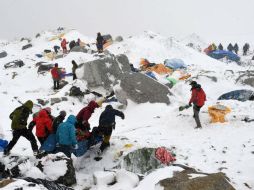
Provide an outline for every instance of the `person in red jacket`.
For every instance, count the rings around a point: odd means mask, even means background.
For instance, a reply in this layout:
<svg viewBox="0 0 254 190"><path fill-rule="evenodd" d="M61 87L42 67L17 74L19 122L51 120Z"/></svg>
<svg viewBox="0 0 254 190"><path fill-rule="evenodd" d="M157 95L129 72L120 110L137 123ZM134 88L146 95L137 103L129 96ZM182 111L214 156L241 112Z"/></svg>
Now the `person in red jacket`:
<svg viewBox="0 0 254 190"><path fill-rule="evenodd" d="M49 134L53 133L52 123L52 119L45 109L42 109L38 114L37 116L33 118L33 120L29 125L29 130L33 131L32 130L34 126L35 124L36 126L36 135L41 145L42 145L49 135Z"/></svg>
<svg viewBox="0 0 254 190"><path fill-rule="evenodd" d="M202 128L199 117L199 113L201 108L204 104L206 100L206 95L202 88L200 87L202 86L195 81L192 81L190 84L192 88L191 89L192 94L190 99L189 102L189 106L192 106L192 102L193 104L193 108L194 116L193 116L195 120L197 125L196 128Z"/></svg>
<svg viewBox="0 0 254 190"><path fill-rule="evenodd" d="M67 52L67 42L65 38L61 41L61 46L63 50L63 53L66 54Z"/></svg>
<svg viewBox="0 0 254 190"><path fill-rule="evenodd" d="M58 63L55 63L55 68L54 66L51 70L51 74L53 79L54 86L54 90L59 89L59 85L61 78L61 72L59 68L58 67Z"/></svg>
<svg viewBox="0 0 254 190"><path fill-rule="evenodd" d="M94 102L96 101L90 101L88 105L80 110L76 117L77 119L77 138L78 140L82 140L89 137L90 135L90 125L88 120L89 120L91 116L95 109L99 107L98 103Z"/></svg>

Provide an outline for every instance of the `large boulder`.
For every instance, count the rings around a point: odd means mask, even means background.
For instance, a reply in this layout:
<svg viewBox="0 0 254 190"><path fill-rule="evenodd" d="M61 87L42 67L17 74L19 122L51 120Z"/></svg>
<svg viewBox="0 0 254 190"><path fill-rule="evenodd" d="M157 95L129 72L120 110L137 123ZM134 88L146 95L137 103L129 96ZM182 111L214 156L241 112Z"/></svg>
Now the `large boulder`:
<svg viewBox="0 0 254 190"><path fill-rule="evenodd" d="M235 189L228 181L225 175L222 173L206 174L197 172L193 169L188 169L181 172L179 172L175 173L173 177L162 180L157 184L161 186L162 186L164 190L235 190Z"/></svg>
<svg viewBox="0 0 254 190"><path fill-rule="evenodd" d="M78 71L78 78L86 80L89 88L98 87L102 87L107 90L111 90L113 87L116 92L117 99L122 103L126 105L127 103L127 98L137 103L143 103L147 102L156 103L163 103L170 104L169 97L170 93L167 87L148 77L140 73L133 73L131 70L128 58L124 55L120 55L116 56L112 55L108 55L103 58L85 63L81 65Z"/></svg>
<svg viewBox="0 0 254 190"><path fill-rule="evenodd" d="M7 56L7 52L6 51L2 51L1 53L0 51L0 58L3 58Z"/></svg>
<svg viewBox="0 0 254 190"><path fill-rule="evenodd" d="M21 60L16 60L12 61L8 63L7 63L3 66L6 68L15 68L24 66L24 62Z"/></svg>
<svg viewBox="0 0 254 190"><path fill-rule="evenodd" d="M112 88L112 87L117 81L124 72L130 72L129 60L128 59L125 55L114 56L110 55L102 59L99 59L85 63L80 66L83 71L83 75L80 77L79 75L79 78L81 78L87 81L88 87L101 87L101 86L108 90Z"/></svg>
<svg viewBox="0 0 254 190"><path fill-rule="evenodd" d="M30 43L25 45L22 47L22 50L28 49L28 48L32 47L32 43L31 45Z"/></svg>
<svg viewBox="0 0 254 190"><path fill-rule="evenodd" d="M159 160L155 157L155 148L142 148L129 153L124 157L123 162L123 168L131 172L141 174L145 174L153 171L156 169L163 167L163 166Z"/></svg>
<svg viewBox="0 0 254 190"><path fill-rule="evenodd" d="M125 104L127 103L127 99L129 99L137 103L143 103L147 102L154 103L164 103L168 104L170 103L169 99L169 95L171 95L169 88L146 76L146 75L139 73L125 73L121 75L120 82L120 87L115 88L115 93L117 98L121 103Z"/></svg>
<svg viewBox="0 0 254 190"><path fill-rule="evenodd" d="M54 64L40 64L38 68L37 73L43 74L43 73L47 72L53 68L54 66Z"/></svg>
<svg viewBox="0 0 254 190"><path fill-rule="evenodd" d="M79 46L75 46L69 51L74 52L81 52L86 53L89 51L84 47Z"/></svg>

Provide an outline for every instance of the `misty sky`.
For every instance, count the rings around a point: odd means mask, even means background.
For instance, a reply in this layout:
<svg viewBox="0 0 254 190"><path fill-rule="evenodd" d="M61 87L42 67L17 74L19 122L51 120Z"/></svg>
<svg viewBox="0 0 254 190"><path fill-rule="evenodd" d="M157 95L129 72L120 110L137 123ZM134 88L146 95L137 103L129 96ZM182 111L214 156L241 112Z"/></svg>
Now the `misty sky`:
<svg viewBox="0 0 254 190"><path fill-rule="evenodd" d="M180 37L190 34L194 32L207 38L218 38L236 36L240 37L250 36L254 36L254 0L0 0L0 39L12 39L16 37L30 37L43 30L54 29L60 26L78 29L81 33L91 36L95 36L98 31L105 33L110 33L114 36L119 35L126 35L140 34L145 30L149 30L160 33L166 36L172 36Z"/></svg>

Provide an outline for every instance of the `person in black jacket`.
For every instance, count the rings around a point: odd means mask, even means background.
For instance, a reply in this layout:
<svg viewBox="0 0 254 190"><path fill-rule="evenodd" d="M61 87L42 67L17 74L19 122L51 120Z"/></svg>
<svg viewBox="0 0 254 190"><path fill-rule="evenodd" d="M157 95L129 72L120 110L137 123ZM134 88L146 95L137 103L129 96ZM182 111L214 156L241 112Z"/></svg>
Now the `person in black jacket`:
<svg viewBox="0 0 254 190"><path fill-rule="evenodd" d="M230 43L227 48L229 52L230 50L232 52L234 48L232 44Z"/></svg>
<svg viewBox="0 0 254 190"><path fill-rule="evenodd" d="M235 42L234 49L235 53L238 54L239 48L238 44L236 43Z"/></svg>
<svg viewBox="0 0 254 190"><path fill-rule="evenodd" d="M223 47L221 43L220 43L218 47L219 50L223 50Z"/></svg>
<svg viewBox="0 0 254 190"><path fill-rule="evenodd" d="M109 143L111 136L113 128L114 130L115 128L115 116L118 116L122 118L123 119L125 118L124 113L118 110L114 109L113 108L111 105L107 105L105 109L101 114L99 120L99 128L101 132L102 130L103 136L103 141L100 147L100 151L99 153L103 152L105 148L109 147L110 145L110 141Z"/></svg>
<svg viewBox="0 0 254 190"><path fill-rule="evenodd" d="M57 129L59 125L60 124L64 121L66 114L67 113L63 110L64 111L60 111L59 116L58 116L54 119L52 125L54 135L55 134L56 134Z"/></svg>
<svg viewBox="0 0 254 190"><path fill-rule="evenodd" d="M102 53L103 52L103 48L104 40L100 32L97 33L96 44L98 52L98 53Z"/></svg>

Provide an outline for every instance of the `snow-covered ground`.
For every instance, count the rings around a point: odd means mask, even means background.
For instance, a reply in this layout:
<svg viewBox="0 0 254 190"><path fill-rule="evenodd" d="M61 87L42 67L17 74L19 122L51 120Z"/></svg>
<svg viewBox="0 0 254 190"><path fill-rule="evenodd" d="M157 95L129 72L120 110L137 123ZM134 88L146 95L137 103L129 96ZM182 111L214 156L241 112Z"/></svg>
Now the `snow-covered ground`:
<svg viewBox="0 0 254 190"><path fill-rule="evenodd" d="M234 101L219 101L224 105L230 107L232 111L228 114L226 123L210 123L210 118L208 114L208 106L218 103L217 98L224 93L234 90L243 89L254 90L252 87L235 84L234 77L225 75L227 70L240 71L249 69L234 63L224 63L211 58L188 47L183 43L171 38L163 37L151 32L146 32L141 35L125 38L123 42L117 42L108 48L111 53L116 54L125 53L136 68L141 58L147 58L150 62L161 63L166 59L173 58L182 59L188 65L187 72L194 77L199 74L205 74L218 78L216 83L206 77L199 77L198 82L203 88L207 95L207 102L201 110L200 117L203 128L199 130L194 129L195 123L191 109L179 112L178 107L187 104L190 97L190 87L186 81L179 81L172 89L171 105L145 103L138 105L130 101L127 107L124 111L126 120L116 119L117 125L112 137L112 145L100 162L93 161L96 147L80 158L73 157L76 170L77 182L75 189L82 189L91 186L95 189L116 189L120 186L104 187L93 185L93 173L113 168L119 161L118 154L121 150L125 154L133 150L143 147L156 147L160 146L173 147L176 155L177 163L181 163L208 173L223 171L229 177L233 186L237 189L246 190L245 182L254 189L254 131L253 124L240 121L246 116L254 119L254 102L248 101L244 102ZM1 50L5 50L9 56L0 59L0 72L1 78L0 87L0 131L8 141L12 138L9 115L19 104L17 99L23 102L29 99L37 103L36 99L48 99L52 97L62 97L70 88L73 83L71 76L66 78L69 84L55 94L52 89L53 84L50 73L43 75L37 74L37 68L35 64L40 61L45 61L49 63L58 63L60 67L65 67L67 72L71 72L71 60L76 60L77 64L95 59L91 54L77 53L73 52L62 58L50 62L44 58L37 58L35 54L42 53L44 49L51 49L55 45L61 45L59 40L47 41L57 34L53 32L43 32L39 38L32 39L33 47L23 51L21 47L27 43L17 41L1 46ZM67 101L52 105L52 114L57 115L62 108L69 114L77 114L80 109L85 106L90 96L85 96L83 102L69 96ZM154 185L160 180L172 176L172 167L167 167L157 170L144 178L135 189L154 189ZM11 152L16 154L32 156L30 144L26 139L21 138ZM68 41L80 39L88 43L94 43L95 39L85 36L74 30L70 30L65 36ZM19 58L24 61L25 67L4 69L4 64ZM97 126L99 116L106 104L102 108L96 109L90 120L91 126ZM124 144L133 144L132 148L124 148ZM130 186L122 185L121 189L130 189ZM18 75L12 80L12 76L15 71ZM13 184L6 187L5 189L13 189ZM79 81L77 83L85 86L85 82ZM163 76L158 80L163 82ZM20 180L19 183L26 183ZM134 184L133 180L129 184ZM124 184L124 180L120 181Z"/></svg>

